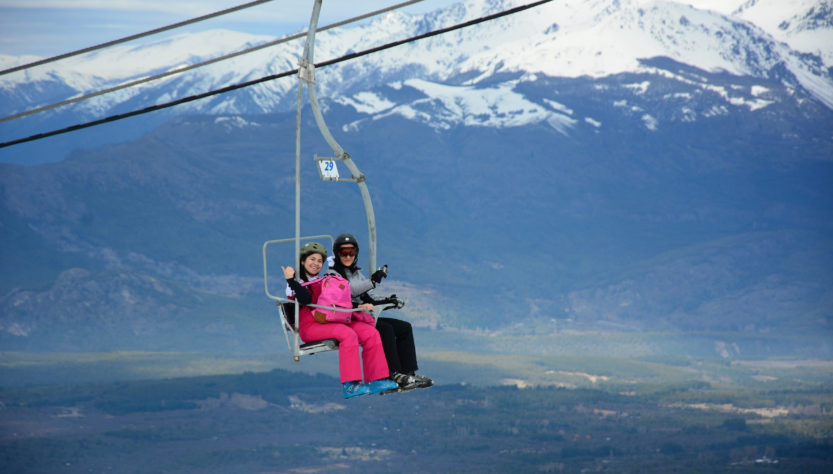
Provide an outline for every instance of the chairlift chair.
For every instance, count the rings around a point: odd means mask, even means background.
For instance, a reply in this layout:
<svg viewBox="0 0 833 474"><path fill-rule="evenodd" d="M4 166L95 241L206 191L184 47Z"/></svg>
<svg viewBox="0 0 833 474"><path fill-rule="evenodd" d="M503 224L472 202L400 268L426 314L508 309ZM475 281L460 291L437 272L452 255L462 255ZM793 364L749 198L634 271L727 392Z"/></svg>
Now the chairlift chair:
<svg viewBox="0 0 833 474"><path fill-rule="evenodd" d="M338 341L335 338L301 343L299 332L297 325L299 313L299 309L297 301L270 293L269 276L268 255L267 251L269 246L283 243L294 242L295 238L286 238L284 239L270 240L265 242L262 249L265 292L269 298L275 301L282 327L289 350L293 353L294 359L297 363L302 355L309 355L338 349ZM375 321L377 312L401 307L402 301L387 299L375 306L371 313ZM316 235L316 236L301 237L301 241L320 240L328 239L331 243L335 240L329 235ZM352 312L353 308L347 309L326 307L337 311ZM324 307L312 303L309 307ZM290 317L289 313L290 309L294 317Z"/></svg>
<svg viewBox="0 0 833 474"><path fill-rule="evenodd" d="M326 124L318 102L315 85L313 56L315 36L322 0L315 0L298 73L298 98L296 114L295 230L295 238L266 241L263 246L264 280L267 296L276 301L281 322L289 347L293 354L294 359L297 363L301 356L338 349L338 342L334 339L310 342L302 344L296 326L290 323L283 304L292 303L297 311L297 304L291 300L273 295L269 291L266 251L269 245L294 241L296 261L300 253L300 241L327 237L332 243L334 239L330 235L300 237L300 137L302 92L305 83L312 112L319 130L333 152L334 157L324 157L314 156L320 178L325 181L348 182L356 183L359 188L365 209L368 228L368 241L367 253L369 260L369 268L376 268L376 228L374 212L364 174L360 172L348 153L337 143ZM350 172L351 178L341 178L338 169L338 162L343 163Z"/></svg>

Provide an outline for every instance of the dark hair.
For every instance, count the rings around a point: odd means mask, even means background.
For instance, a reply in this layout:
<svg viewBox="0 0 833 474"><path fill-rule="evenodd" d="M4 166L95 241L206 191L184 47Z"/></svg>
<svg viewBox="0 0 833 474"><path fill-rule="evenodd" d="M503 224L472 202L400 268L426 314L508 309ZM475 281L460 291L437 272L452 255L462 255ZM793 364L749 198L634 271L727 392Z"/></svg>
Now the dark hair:
<svg viewBox="0 0 833 474"><path fill-rule="evenodd" d="M297 273L300 279L305 282L309 280L307 273L303 264L303 263L310 255L317 254L322 255L323 260L327 260L324 255L317 252L313 252L300 256L299 263L299 270Z"/></svg>

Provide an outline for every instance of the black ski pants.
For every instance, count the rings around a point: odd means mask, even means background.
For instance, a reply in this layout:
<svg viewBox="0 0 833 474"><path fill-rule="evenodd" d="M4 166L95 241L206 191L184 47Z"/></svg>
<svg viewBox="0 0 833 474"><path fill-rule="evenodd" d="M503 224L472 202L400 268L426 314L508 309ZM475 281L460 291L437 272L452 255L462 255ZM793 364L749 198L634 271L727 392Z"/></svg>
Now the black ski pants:
<svg viewBox="0 0 833 474"><path fill-rule="evenodd" d="M377 319L376 327L380 335L390 372L412 373L419 369L418 368L413 333L411 324L405 321L393 318L381 317Z"/></svg>

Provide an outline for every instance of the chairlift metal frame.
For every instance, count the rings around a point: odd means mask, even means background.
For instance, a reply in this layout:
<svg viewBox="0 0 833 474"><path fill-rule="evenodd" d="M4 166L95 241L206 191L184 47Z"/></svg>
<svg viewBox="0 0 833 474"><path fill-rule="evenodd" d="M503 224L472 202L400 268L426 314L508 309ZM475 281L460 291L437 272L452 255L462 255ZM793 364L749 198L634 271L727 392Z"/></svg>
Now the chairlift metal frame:
<svg viewBox="0 0 833 474"><path fill-rule="evenodd" d="M338 341L334 339L329 339L302 344L297 327L299 309L297 301L284 297L274 295L270 292L268 276L269 272L267 251L269 246L296 241L295 238L286 238L266 241L262 246L264 283L266 295L277 303L278 313L289 350L293 352L294 361L298 362L301 355L308 355L338 349ZM285 309L285 304L294 304L295 326L290 322ZM335 240L329 235L318 235L303 237L300 240L313 240L328 239L331 243Z"/></svg>
<svg viewBox="0 0 833 474"><path fill-rule="evenodd" d="M333 236L325 235L301 237L300 226L300 186L301 148L300 144L302 99L304 84L306 84L310 106L319 130L334 153L334 157L314 157L321 179L327 181L353 182L358 185L366 212L369 245L367 251L370 269L376 269L377 240L375 216L365 176L357 167L350 156L336 141L326 124L319 105L315 86L314 55L314 42L322 1L315 0L305 43L303 55L299 62L298 85L296 117L296 161L295 184L295 238L269 240L263 244L263 258L265 294L276 303L286 339L295 361L299 361L301 355L309 355L338 349L338 342L333 339L302 344L297 328L290 324L283 307L284 303L293 302L295 306L296 324L299 311L297 302L271 294L269 290L267 256L267 248L272 245L294 241L296 262L300 259L300 241L327 238L333 243ZM343 179L338 176L337 161L343 162L350 172L351 178ZM372 314L376 319L375 308ZM343 309L336 309L342 311L354 311ZM325 169L322 163L329 169Z"/></svg>

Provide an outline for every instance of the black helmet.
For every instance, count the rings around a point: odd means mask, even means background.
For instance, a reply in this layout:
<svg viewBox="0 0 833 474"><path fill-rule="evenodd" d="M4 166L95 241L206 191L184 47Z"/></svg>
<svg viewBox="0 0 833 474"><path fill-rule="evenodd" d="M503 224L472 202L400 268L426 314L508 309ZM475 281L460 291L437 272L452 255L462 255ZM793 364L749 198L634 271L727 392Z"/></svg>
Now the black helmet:
<svg viewBox="0 0 833 474"><path fill-rule="evenodd" d="M338 250L341 246L347 244L354 244L358 253L359 245L357 239L351 234L344 233L340 235L334 240L333 247L333 253L337 256Z"/></svg>
<svg viewBox="0 0 833 474"><path fill-rule="evenodd" d="M327 251L324 246L317 242L307 242L300 250L300 256L301 260L302 260L312 253L318 253L322 255L326 259L328 255Z"/></svg>

